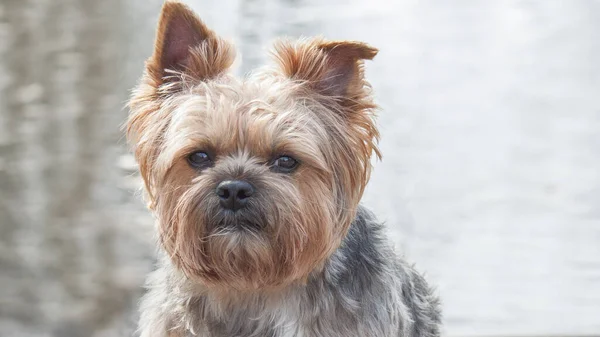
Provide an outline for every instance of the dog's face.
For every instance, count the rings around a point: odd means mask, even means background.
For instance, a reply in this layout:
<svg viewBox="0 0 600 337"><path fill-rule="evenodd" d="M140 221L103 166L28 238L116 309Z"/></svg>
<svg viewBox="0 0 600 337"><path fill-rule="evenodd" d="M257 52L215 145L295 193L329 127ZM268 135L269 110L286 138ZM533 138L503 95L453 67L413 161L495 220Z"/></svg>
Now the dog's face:
<svg viewBox="0 0 600 337"><path fill-rule="evenodd" d="M352 220L370 173L370 160L378 135L372 117L374 105L362 73L362 59L372 59L377 50L358 42L326 42L320 39L277 43L274 54L279 66L242 80L226 74L234 59L233 47L212 33L185 5L168 1L163 8L153 56L148 60L146 72L130 103L131 113L128 123L128 137L133 146L153 209L158 218L161 243L173 261L188 277L210 286L244 290L278 287L306 277L338 247Z"/></svg>

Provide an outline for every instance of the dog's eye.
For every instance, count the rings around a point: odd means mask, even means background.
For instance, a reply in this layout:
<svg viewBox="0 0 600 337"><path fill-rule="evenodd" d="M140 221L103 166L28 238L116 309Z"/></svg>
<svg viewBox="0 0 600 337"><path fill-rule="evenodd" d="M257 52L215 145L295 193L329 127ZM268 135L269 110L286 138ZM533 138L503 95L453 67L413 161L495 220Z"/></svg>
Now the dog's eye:
<svg viewBox="0 0 600 337"><path fill-rule="evenodd" d="M188 161L190 165L196 168L204 168L210 166L212 162L209 156L206 152L199 151L193 153L188 156Z"/></svg>
<svg viewBox="0 0 600 337"><path fill-rule="evenodd" d="M273 162L272 169L278 172L287 173L291 172L299 165L298 161L293 158L289 156L280 156Z"/></svg>

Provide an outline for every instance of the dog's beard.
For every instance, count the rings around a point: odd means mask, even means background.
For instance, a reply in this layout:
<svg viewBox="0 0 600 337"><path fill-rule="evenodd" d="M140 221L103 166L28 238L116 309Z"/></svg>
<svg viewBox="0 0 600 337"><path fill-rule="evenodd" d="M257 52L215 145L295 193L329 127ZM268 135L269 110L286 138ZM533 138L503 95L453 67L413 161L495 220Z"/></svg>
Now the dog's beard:
<svg viewBox="0 0 600 337"><path fill-rule="evenodd" d="M305 209L299 201L293 202L277 196L276 190L270 194L271 199L267 200L258 198L247 205L244 209L234 212L222 209L215 198L208 192L203 192L200 187L193 187L179 195L170 195L159 204L158 213L164 215L160 217L160 235L163 246L170 255L172 260L189 278L209 286L247 290L266 288L275 288L286 285L305 276L328 254L335 242L332 238L333 222L329 213L322 209Z"/></svg>
<svg viewBox="0 0 600 337"><path fill-rule="evenodd" d="M214 275L214 282L224 282L235 288L257 288L263 285L265 277L274 272L274 267L278 262L278 257L274 254L277 243L274 237L273 219L269 220L267 216L255 207L246 207L245 209L235 212L219 209L208 211L198 225L206 229L206 234L202 238L201 249L203 253L203 261L212 271L209 275ZM275 274L268 278L278 278Z"/></svg>

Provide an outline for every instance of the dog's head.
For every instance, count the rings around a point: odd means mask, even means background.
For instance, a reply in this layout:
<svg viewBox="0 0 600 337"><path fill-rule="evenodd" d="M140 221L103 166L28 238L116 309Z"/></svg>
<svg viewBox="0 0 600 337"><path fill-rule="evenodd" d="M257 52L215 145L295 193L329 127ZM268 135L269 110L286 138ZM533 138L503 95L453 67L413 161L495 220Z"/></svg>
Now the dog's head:
<svg viewBox="0 0 600 337"><path fill-rule="evenodd" d="M156 38L154 53L146 63L146 71L129 104L131 110L127 131L147 190L151 208L157 216L162 247L169 253L174 264L190 278L211 286L221 286L244 290L282 286L306 277L338 247L352 220L370 174L372 153L378 154L376 143L378 132L373 121L374 104L363 74L363 60L373 58L378 51L360 42L328 42L322 39L277 42L273 51L278 66L239 80L227 73L235 58L234 48L205 26L190 9L181 3L169 1L163 7Z"/></svg>

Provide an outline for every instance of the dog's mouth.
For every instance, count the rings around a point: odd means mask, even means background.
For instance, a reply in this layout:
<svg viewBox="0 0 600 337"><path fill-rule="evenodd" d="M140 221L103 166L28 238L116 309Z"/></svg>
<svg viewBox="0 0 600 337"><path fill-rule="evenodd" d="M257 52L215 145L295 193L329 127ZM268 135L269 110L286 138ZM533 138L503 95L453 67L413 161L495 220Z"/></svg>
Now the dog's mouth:
<svg viewBox="0 0 600 337"><path fill-rule="evenodd" d="M209 222L212 232L219 232L224 234L228 233L249 232L257 233L264 230L266 226L266 219L259 215L259 214L248 212L219 211L211 220L213 220Z"/></svg>

